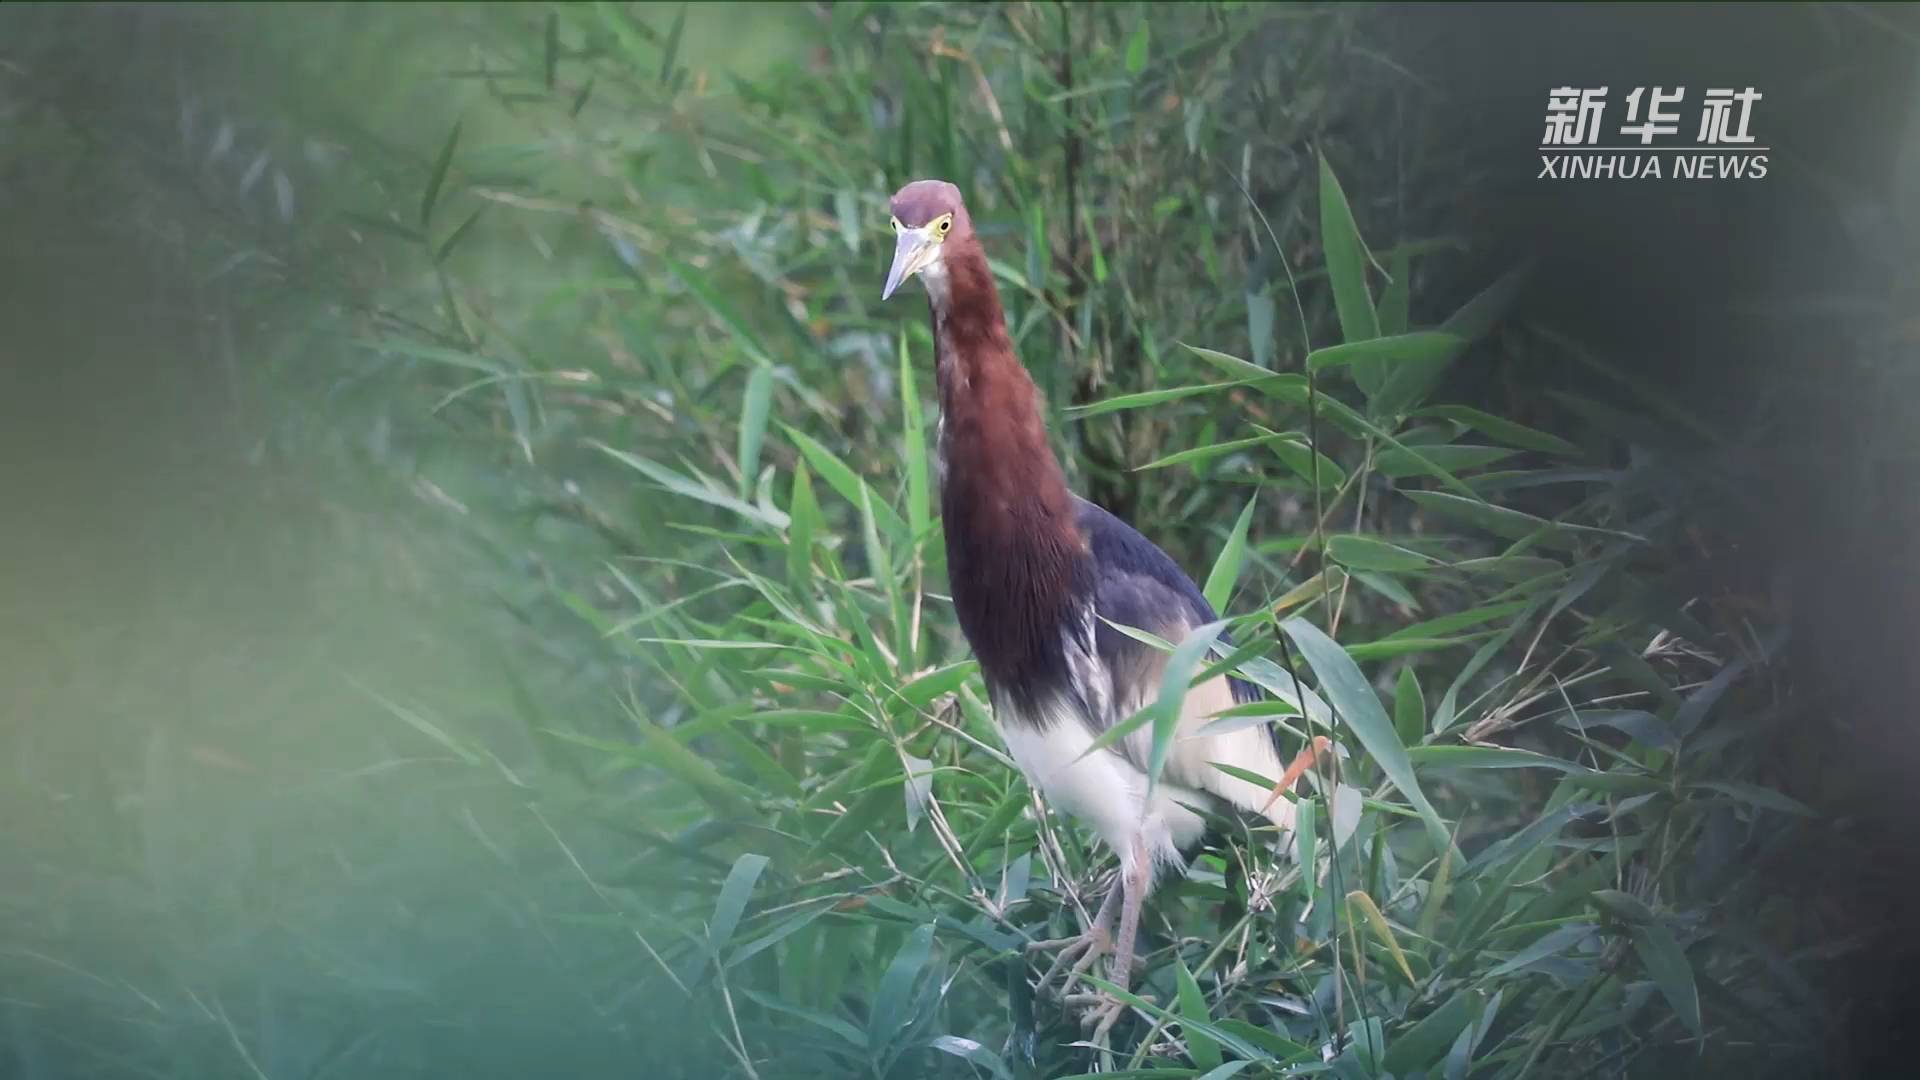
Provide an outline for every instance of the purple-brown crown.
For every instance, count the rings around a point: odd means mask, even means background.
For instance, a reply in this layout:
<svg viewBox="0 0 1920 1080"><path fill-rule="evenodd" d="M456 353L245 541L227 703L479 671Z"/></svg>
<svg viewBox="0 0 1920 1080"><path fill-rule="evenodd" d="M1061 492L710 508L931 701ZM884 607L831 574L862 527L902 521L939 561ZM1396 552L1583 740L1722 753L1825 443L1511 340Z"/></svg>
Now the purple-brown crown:
<svg viewBox="0 0 1920 1080"><path fill-rule="evenodd" d="M970 221L959 189L949 182L934 179L912 181L900 189L890 199L890 212L901 224L909 228L919 228L943 214L950 213L954 215L954 232L970 232Z"/></svg>

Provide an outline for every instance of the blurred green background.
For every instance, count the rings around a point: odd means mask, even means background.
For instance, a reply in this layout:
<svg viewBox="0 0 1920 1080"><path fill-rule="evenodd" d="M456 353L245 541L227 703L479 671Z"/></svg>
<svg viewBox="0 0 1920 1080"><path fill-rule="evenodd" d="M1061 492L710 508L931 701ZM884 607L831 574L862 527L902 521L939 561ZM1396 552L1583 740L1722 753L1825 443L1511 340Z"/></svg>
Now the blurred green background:
<svg viewBox="0 0 1920 1080"><path fill-rule="evenodd" d="M1651 45L1638 14L1346 6L836 4L13 6L0 10L0 746L0 1071L21 1077L668 1076L1336 1076L1841 1075L1879 1059L1900 931L1911 736L1892 716L1910 699L1914 194L1913 29L1888 9L1674 10ZM1350 774L1310 793L1308 874L1243 834L1154 901L1139 1007L1102 1050L1026 985L1021 940L1061 935L1109 867L1068 822L1046 816L1004 760L950 614L925 472L932 348L915 296L880 307L889 192L927 174L964 188L1075 488L1129 518L1245 618L1237 663L1286 698L1290 663L1342 713ZM1778 155L1769 185L1627 190L1531 184L1546 86L1762 81ZM1283 615L1309 618L1346 648L1281 650ZM1360 363L1313 351L1385 339Z"/></svg>

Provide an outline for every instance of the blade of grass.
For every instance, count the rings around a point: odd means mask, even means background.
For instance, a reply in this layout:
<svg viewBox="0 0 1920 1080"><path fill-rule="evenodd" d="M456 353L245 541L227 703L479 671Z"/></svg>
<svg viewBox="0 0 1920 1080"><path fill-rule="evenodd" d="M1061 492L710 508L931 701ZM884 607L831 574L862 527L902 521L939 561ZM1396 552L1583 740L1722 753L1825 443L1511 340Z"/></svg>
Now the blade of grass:
<svg viewBox="0 0 1920 1080"><path fill-rule="evenodd" d="M431 223L432 215L451 165L462 127L462 121L455 121L435 161L422 196L419 213L419 225L423 230Z"/></svg>

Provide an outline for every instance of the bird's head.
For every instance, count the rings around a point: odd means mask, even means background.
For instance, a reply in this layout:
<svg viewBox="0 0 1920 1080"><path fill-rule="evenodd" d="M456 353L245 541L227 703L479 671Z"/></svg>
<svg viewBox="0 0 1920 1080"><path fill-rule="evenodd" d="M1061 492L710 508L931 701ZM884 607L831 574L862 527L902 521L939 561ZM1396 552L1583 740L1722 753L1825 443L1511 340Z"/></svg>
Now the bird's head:
<svg viewBox="0 0 1920 1080"><path fill-rule="evenodd" d="M958 188L942 180L918 180L903 186L890 200L891 225L897 236L896 252L883 290L882 301L888 298L910 277L919 273L931 292L942 293L947 279L945 257L954 245L971 241L972 225Z"/></svg>

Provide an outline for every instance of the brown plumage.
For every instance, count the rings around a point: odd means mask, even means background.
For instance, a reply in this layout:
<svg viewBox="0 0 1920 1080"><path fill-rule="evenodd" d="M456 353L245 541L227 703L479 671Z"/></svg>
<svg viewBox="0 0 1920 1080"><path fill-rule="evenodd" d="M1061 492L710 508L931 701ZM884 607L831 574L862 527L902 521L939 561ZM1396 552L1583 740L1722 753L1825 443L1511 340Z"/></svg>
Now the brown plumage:
<svg viewBox="0 0 1920 1080"><path fill-rule="evenodd" d="M963 584L953 593L959 621L989 679L1013 692L1047 679L1055 639L1073 601L1073 572L1088 546L1077 525L1073 498L1050 447L1033 380L1014 354L991 270L956 189L937 181L925 181L905 187L895 203L895 219L923 224L948 213L953 223L941 246L941 273L926 279L944 300L930 305L934 337L939 344L936 371L940 408L941 505L947 532L949 577Z"/></svg>

